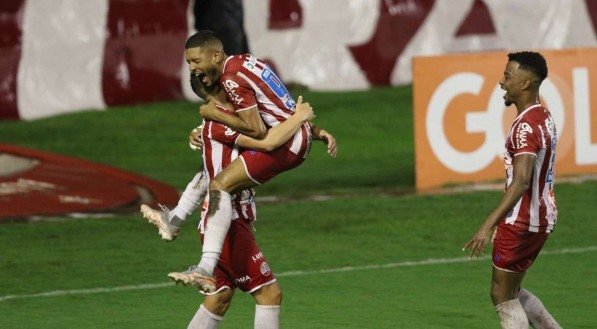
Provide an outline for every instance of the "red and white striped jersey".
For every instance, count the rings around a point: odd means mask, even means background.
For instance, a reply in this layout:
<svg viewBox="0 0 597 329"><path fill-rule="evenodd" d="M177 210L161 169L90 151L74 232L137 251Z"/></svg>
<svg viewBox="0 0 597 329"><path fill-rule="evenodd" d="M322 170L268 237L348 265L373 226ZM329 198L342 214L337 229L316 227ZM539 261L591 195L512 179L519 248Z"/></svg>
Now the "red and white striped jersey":
<svg viewBox="0 0 597 329"><path fill-rule="evenodd" d="M223 65L223 73L220 79L220 83L227 94L228 98L234 106L237 112L249 109L256 105L265 124L269 127L273 127L284 121L294 113L296 103L281 80L266 63L249 54L229 56ZM285 145L292 152L300 156L306 157L310 146L311 138L311 128L306 122Z"/></svg>
<svg viewBox="0 0 597 329"><path fill-rule="evenodd" d="M203 147L202 151L203 155L204 169L207 173L207 177L211 180L234 160L239 156L240 152L235 143L240 134L220 123L215 121L204 120L202 125L201 136L203 143ZM240 218L244 220L251 221L256 220L256 209L253 190L249 189L233 195L232 203L233 213L233 220ZM204 203L201 218L205 218L208 202L208 195ZM218 106L219 109L225 112L230 112L222 107Z"/></svg>
<svg viewBox="0 0 597 329"><path fill-rule="evenodd" d="M505 219L506 223L520 227L532 232L552 232L557 219L557 212L554 189L554 169L556 152L557 132L555 124L550 112L540 104L535 104L523 111L514 121L506 141L506 149L504 153L504 161L506 169L506 187L511 184L513 177L513 160L515 156L522 154L534 154L536 158L530 187L507 215Z"/></svg>

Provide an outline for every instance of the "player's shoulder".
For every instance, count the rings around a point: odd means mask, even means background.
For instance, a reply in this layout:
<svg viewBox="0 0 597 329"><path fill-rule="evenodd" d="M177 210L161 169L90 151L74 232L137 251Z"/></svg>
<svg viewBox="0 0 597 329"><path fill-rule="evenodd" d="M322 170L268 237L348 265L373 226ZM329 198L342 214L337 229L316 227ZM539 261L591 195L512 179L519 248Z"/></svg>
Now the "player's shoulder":
<svg viewBox="0 0 597 329"><path fill-rule="evenodd" d="M251 62L254 57L250 54L247 53L243 54L232 55L227 58L225 63L223 73L225 74L230 73L235 74L245 66L245 63Z"/></svg>
<svg viewBox="0 0 597 329"><path fill-rule="evenodd" d="M525 113L523 115L520 121L522 122L526 122L530 124L540 124L544 123L547 118L551 116L549 110L541 105L531 109Z"/></svg>

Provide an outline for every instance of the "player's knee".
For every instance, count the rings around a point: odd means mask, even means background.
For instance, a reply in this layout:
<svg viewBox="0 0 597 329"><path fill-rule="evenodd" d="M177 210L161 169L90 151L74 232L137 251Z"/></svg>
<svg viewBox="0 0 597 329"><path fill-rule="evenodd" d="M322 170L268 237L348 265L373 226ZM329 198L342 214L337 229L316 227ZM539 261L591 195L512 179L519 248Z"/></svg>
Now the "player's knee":
<svg viewBox="0 0 597 329"><path fill-rule="evenodd" d="M231 290L227 289L219 293L214 295L207 296L204 302L204 306L211 312L215 314L220 316L224 316L231 304L233 293Z"/></svg>
<svg viewBox="0 0 597 329"><path fill-rule="evenodd" d="M281 305L283 293L279 285L274 283L266 286L262 288L263 292L262 296L263 301L269 305Z"/></svg>
<svg viewBox="0 0 597 329"><path fill-rule="evenodd" d="M497 305L509 300L515 299L516 297L516 291L504 286L499 284L499 283L494 281L491 288L490 292L490 296L492 301L494 305Z"/></svg>
<svg viewBox="0 0 597 329"><path fill-rule="evenodd" d="M212 179L209 184L209 190L223 190L224 185L221 181L217 179L217 177L213 179Z"/></svg>

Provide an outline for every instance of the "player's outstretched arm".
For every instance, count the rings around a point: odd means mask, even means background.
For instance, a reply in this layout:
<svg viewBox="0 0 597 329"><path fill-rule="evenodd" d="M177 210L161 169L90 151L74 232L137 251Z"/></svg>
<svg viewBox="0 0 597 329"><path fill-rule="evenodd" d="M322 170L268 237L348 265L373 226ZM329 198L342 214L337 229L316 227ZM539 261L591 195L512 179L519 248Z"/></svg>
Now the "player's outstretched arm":
<svg viewBox="0 0 597 329"><path fill-rule="evenodd" d="M336 141L332 134L328 132L320 127L313 124L311 124L311 129L315 140L319 140L327 145L327 152L331 157L336 157L337 153L337 146Z"/></svg>
<svg viewBox="0 0 597 329"><path fill-rule="evenodd" d="M240 135L236 141L236 144L241 147L260 151L269 152L281 146L294 136L303 123L307 122L315 118L315 115L312 108L309 103L302 103L302 96L299 96L296 107L295 113L285 121L274 127L269 129L263 139L257 139L244 135Z"/></svg>

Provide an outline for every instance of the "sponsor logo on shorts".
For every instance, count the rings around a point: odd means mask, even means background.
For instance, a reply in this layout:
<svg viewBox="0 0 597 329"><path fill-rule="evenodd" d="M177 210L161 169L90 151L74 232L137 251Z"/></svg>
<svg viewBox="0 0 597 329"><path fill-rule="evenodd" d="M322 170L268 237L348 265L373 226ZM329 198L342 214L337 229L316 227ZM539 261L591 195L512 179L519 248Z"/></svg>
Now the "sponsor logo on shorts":
<svg viewBox="0 0 597 329"><path fill-rule="evenodd" d="M260 267L260 271L262 275L269 275L271 272L271 270L269 266L266 262L263 262Z"/></svg>
<svg viewBox="0 0 597 329"><path fill-rule="evenodd" d="M237 278L234 280L236 284L240 285L241 284L245 284L251 281L251 278L247 275L244 276L239 278Z"/></svg>

